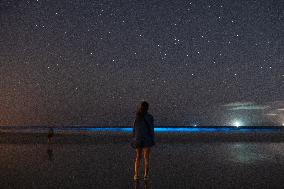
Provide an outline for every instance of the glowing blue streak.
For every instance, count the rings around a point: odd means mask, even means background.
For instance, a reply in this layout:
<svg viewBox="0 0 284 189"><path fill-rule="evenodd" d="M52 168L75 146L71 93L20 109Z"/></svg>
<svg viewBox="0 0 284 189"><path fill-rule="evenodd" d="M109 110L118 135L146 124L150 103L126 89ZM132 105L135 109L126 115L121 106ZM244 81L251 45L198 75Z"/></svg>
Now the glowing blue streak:
<svg viewBox="0 0 284 189"><path fill-rule="evenodd" d="M158 127L154 129L154 131L160 133L202 133L223 132L263 132L280 131L279 129L267 128L260 128L262 129L256 128L234 128L236 127L228 128L160 128ZM100 127L102 128L70 128L67 130L77 131L81 131L100 132L105 132L103 131L112 132L132 132L133 129L131 128L106 128Z"/></svg>

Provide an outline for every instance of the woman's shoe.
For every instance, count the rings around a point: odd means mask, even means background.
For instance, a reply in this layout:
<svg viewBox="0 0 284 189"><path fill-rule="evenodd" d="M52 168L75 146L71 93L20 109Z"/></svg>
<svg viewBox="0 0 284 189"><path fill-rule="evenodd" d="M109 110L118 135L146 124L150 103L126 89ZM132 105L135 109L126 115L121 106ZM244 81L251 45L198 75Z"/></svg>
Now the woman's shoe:
<svg viewBox="0 0 284 189"><path fill-rule="evenodd" d="M133 179L135 180L133 181L138 181L139 180L139 176L135 175L134 175Z"/></svg>

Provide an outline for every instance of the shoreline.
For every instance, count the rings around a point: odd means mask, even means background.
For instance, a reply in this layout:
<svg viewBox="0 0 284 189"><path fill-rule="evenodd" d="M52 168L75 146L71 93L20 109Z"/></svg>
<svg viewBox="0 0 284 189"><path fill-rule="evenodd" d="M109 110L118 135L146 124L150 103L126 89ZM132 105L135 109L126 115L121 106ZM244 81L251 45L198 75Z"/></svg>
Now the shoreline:
<svg viewBox="0 0 284 189"><path fill-rule="evenodd" d="M260 142L267 143L272 142L279 143L284 142L284 132L253 132L239 133L241 132L222 133L218 132L214 133L182 133L179 132L175 133L156 133L156 144L163 143L202 143L243 142ZM52 144L88 144L125 143L127 146L131 138L131 133L119 132L79 132L77 133L68 132L64 133L56 133L52 139ZM4 132L0 132L0 144L47 144L47 133L22 133Z"/></svg>

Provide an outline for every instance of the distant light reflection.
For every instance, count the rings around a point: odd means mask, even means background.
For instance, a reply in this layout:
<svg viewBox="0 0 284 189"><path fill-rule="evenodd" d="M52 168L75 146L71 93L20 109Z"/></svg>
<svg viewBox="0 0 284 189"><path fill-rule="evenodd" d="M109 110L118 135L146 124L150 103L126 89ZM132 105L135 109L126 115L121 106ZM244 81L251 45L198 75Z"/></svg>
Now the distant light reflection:
<svg viewBox="0 0 284 189"><path fill-rule="evenodd" d="M229 152L228 156L230 160L236 162L245 164L249 164L261 161L274 161L274 159L275 157L271 155L271 152L267 149L272 149L270 148L264 148L262 147L264 146L260 145L245 143L232 144L228 151Z"/></svg>

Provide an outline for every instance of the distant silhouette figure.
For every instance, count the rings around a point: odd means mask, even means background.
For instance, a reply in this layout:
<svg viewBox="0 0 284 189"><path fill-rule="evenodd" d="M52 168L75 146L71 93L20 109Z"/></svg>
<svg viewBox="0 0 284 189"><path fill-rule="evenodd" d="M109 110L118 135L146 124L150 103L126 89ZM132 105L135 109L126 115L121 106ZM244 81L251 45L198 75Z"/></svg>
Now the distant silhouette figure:
<svg viewBox="0 0 284 189"><path fill-rule="evenodd" d="M155 145L154 130L154 120L152 115L148 113L149 105L146 101L143 101L140 105L140 106L137 112L136 111L136 116L133 127L133 140L131 141L131 145L134 149L135 147L136 155L134 165L134 179L135 181L139 180L139 169L140 161L142 156L142 152L143 152L144 158L144 179L146 182L149 178L149 162L150 148Z"/></svg>
<svg viewBox="0 0 284 189"><path fill-rule="evenodd" d="M50 128L48 132L47 139L48 137L48 144L51 144L51 140L54 134L54 132L53 128Z"/></svg>
<svg viewBox="0 0 284 189"><path fill-rule="evenodd" d="M53 152L52 148L48 147L47 152L49 161L53 161L54 157L53 159Z"/></svg>

